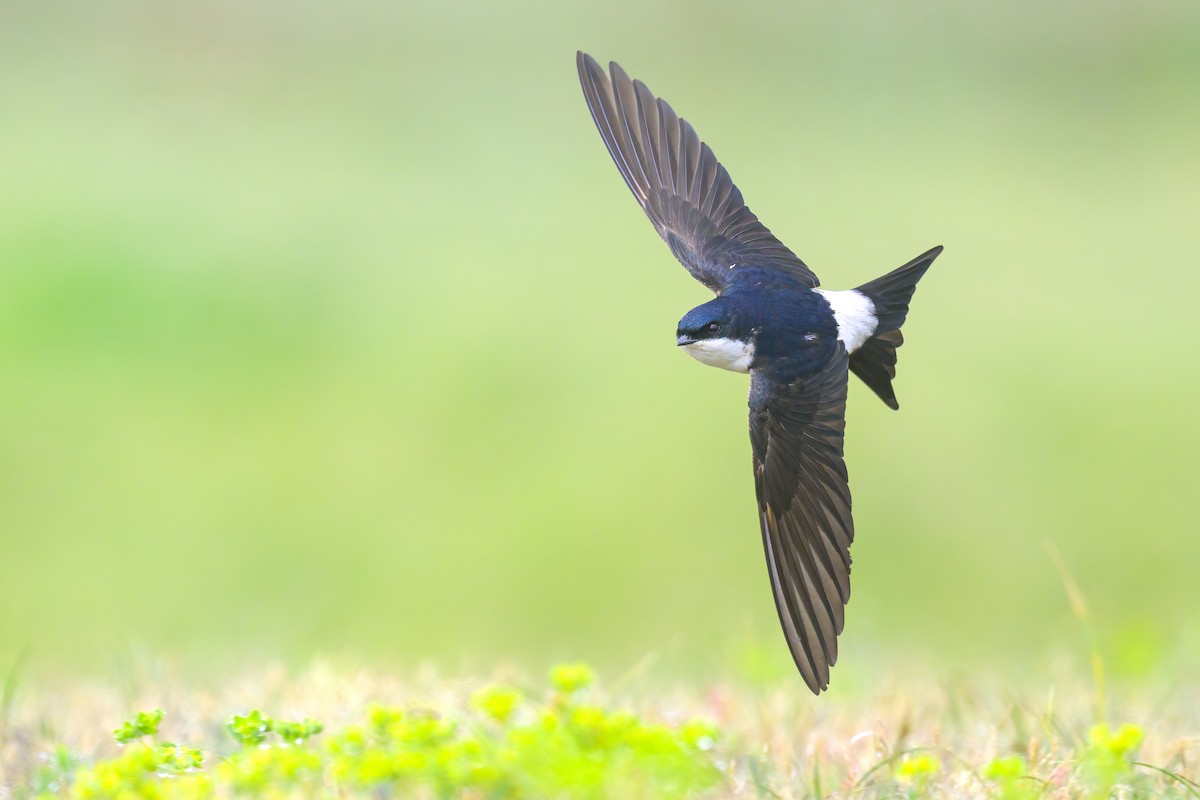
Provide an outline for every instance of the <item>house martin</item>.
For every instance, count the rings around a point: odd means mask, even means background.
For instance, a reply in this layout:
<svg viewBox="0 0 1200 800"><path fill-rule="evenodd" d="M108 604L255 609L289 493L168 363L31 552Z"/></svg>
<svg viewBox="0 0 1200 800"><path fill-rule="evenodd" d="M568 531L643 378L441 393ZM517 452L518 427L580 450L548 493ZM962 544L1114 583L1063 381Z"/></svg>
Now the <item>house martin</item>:
<svg viewBox="0 0 1200 800"><path fill-rule="evenodd" d="M702 363L750 375L749 424L760 526L777 611L792 657L807 686L816 694L827 688L849 597L850 547L854 537L850 494L843 452L848 373L853 372L892 409L899 408L892 386L901 332L916 285L943 248L936 247L890 273L848 291L821 290L816 275L756 218L726 171L690 124L613 62L607 73L592 57L577 53L578 76L592 117L623 179L672 252L694 278L714 292L716 298L687 312L677 326L677 346Z"/></svg>

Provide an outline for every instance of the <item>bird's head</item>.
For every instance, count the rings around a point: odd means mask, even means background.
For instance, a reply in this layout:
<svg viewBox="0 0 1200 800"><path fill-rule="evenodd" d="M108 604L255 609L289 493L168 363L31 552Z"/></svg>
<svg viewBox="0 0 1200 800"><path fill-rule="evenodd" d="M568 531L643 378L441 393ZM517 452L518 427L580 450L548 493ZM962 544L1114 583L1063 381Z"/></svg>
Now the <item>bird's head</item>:
<svg viewBox="0 0 1200 800"><path fill-rule="evenodd" d="M702 363L737 372L748 372L754 359L755 347L755 330L745 321L745 315L741 314L724 298L719 297L689 311L679 322L677 330L677 344Z"/></svg>

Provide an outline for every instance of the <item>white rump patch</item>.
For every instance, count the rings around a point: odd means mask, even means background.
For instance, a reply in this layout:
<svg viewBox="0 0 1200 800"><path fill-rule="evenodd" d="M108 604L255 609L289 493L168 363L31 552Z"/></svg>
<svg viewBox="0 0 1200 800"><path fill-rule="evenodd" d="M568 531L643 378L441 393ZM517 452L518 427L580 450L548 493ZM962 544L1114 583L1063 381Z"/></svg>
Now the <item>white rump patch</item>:
<svg viewBox="0 0 1200 800"><path fill-rule="evenodd" d="M833 311L838 329L838 338L844 345L848 353L853 353L865 343L875 332L878 322L873 303L868 297L856 290L846 290L836 291L813 289L824 297Z"/></svg>
<svg viewBox="0 0 1200 800"><path fill-rule="evenodd" d="M727 338L699 340L683 347L693 358L705 364L736 372L747 373L753 360L755 349L753 342L748 342Z"/></svg>

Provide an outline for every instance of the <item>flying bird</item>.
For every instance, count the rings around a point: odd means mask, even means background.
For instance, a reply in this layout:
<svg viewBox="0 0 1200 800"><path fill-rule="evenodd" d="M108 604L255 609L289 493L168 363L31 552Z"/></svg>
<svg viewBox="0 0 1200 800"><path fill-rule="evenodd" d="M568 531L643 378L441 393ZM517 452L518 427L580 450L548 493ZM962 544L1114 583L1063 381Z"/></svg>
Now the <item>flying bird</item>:
<svg viewBox="0 0 1200 800"><path fill-rule="evenodd" d="M614 62L607 73L593 58L579 51L576 63L583 92L598 130L623 179L669 248L691 275L717 296L686 313L677 325L677 345L701 363L750 375L749 425L760 526L776 608L792 657L805 683L816 694L827 688L850 591L850 547L854 537L850 492L843 451L848 374L852 371L892 409L899 408L892 386L901 332L916 285L943 248L936 247L898 268L853 290L822 290L813 271L774 236L747 207L729 175L690 124Z"/></svg>

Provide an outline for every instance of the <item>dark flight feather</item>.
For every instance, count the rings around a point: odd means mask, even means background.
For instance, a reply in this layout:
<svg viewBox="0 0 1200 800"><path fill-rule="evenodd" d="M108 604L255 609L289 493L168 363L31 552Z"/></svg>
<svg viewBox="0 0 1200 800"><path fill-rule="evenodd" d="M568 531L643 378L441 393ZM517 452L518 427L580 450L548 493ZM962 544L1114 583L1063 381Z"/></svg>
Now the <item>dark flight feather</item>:
<svg viewBox="0 0 1200 800"><path fill-rule="evenodd" d="M807 288L818 286L817 278L802 261L772 235L743 202L741 194L719 162L686 120L679 118L666 102L655 97L643 83L631 80L617 63L610 63L611 79L594 59L580 51L577 56L577 66L584 95L596 125L622 177L674 255L697 280L718 294L728 285L730 268L755 267L783 271Z"/></svg>
<svg viewBox="0 0 1200 800"><path fill-rule="evenodd" d="M817 373L792 379L753 372L750 395L750 428L755 480L765 552L778 614L794 661L808 687L816 694L828 687L830 669L837 659L837 637L843 629L845 604L849 601L850 548L854 535L848 477L843 458L844 420L848 375L848 356L839 342L827 364Z"/></svg>

